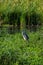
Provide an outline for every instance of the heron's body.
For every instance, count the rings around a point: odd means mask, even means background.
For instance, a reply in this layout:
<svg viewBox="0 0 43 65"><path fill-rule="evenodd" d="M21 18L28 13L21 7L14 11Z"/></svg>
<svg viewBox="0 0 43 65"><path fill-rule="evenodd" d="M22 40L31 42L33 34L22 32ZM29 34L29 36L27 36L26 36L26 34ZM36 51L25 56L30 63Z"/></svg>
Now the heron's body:
<svg viewBox="0 0 43 65"><path fill-rule="evenodd" d="M22 35L24 40L28 40L29 38L27 34L25 33L27 32L22 31Z"/></svg>

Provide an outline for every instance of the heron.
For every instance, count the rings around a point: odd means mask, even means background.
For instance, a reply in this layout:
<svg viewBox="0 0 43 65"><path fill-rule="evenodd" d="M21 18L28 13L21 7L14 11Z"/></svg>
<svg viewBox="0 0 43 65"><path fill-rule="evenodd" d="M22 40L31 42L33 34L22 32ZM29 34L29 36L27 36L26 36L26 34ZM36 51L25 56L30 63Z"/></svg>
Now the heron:
<svg viewBox="0 0 43 65"><path fill-rule="evenodd" d="M22 31L22 35L24 40L28 40L29 38L29 37L25 31Z"/></svg>

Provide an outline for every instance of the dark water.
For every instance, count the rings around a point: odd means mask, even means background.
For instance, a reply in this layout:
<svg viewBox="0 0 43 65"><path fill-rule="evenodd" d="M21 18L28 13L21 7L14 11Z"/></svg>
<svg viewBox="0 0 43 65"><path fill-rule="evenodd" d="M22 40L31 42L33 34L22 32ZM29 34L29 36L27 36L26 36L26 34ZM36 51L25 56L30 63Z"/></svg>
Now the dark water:
<svg viewBox="0 0 43 65"><path fill-rule="evenodd" d="M30 29L26 28L21 29L19 28L14 28L10 27L12 28L8 27L0 27L0 37L4 35L2 34L6 35L7 34L14 34L19 32L20 34L23 30L26 31L35 32L39 29L36 27L31 27Z"/></svg>

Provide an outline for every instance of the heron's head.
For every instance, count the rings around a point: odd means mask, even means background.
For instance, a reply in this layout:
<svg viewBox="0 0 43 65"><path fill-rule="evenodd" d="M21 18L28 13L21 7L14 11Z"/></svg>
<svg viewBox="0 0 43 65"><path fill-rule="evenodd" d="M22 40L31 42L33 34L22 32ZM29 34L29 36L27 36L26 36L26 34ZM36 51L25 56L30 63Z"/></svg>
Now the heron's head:
<svg viewBox="0 0 43 65"><path fill-rule="evenodd" d="M22 31L22 35L23 35L27 32L24 31Z"/></svg>

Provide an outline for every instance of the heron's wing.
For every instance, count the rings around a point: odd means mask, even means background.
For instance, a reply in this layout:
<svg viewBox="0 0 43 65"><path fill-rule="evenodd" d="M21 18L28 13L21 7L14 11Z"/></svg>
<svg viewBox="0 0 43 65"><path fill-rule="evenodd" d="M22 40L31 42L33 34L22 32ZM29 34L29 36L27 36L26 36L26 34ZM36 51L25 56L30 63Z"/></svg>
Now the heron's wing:
<svg viewBox="0 0 43 65"><path fill-rule="evenodd" d="M26 34L27 39L29 39L29 36Z"/></svg>
<svg viewBox="0 0 43 65"><path fill-rule="evenodd" d="M27 34L24 34L25 39L29 39L29 38Z"/></svg>

